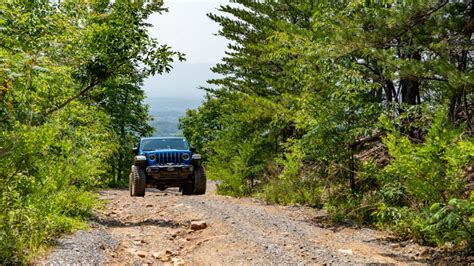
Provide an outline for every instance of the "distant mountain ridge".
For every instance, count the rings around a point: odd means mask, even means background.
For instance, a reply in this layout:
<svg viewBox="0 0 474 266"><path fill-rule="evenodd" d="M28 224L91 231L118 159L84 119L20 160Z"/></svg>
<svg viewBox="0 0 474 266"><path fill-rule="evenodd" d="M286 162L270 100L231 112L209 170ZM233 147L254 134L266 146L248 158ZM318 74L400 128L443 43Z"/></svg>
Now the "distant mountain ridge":
<svg viewBox="0 0 474 266"><path fill-rule="evenodd" d="M189 63L177 62L172 65L173 69L168 73L161 75L157 75L149 78L144 81L143 88L149 97L162 97L174 99L200 99L204 97L205 93L203 90L198 89L199 86L212 87L211 85L207 84L207 80L218 78L221 76L212 72L211 68L216 64L212 63Z"/></svg>
<svg viewBox="0 0 474 266"><path fill-rule="evenodd" d="M149 123L156 129L154 136L177 136L181 135L181 131L179 129L179 118L185 115L186 109L194 109L199 107L202 103L203 99L185 99L181 98L159 97L150 97L145 99L145 103L149 105L149 114L155 119Z"/></svg>

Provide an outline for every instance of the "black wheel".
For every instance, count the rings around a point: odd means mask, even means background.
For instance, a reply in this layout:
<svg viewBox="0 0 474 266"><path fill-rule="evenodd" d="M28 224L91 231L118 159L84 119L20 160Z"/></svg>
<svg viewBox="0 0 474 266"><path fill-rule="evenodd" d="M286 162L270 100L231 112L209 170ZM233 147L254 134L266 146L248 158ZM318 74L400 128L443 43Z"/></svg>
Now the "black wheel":
<svg viewBox="0 0 474 266"><path fill-rule="evenodd" d="M194 189L193 194L197 195L201 195L205 194L206 190L206 184L207 180L206 179L205 170L203 166L199 166L195 169L194 174L195 181L194 184Z"/></svg>
<svg viewBox="0 0 474 266"><path fill-rule="evenodd" d="M182 195L193 195L194 188L194 184L190 183L191 184L184 184L181 188Z"/></svg>
<svg viewBox="0 0 474 266"><path fill-rule="evenodd" d="M146 175L143 169L134 165L133 164L131 171L131 173L129 179L129 184L130 196L135 197L144 197L145 193L146 181Z"/></svg>

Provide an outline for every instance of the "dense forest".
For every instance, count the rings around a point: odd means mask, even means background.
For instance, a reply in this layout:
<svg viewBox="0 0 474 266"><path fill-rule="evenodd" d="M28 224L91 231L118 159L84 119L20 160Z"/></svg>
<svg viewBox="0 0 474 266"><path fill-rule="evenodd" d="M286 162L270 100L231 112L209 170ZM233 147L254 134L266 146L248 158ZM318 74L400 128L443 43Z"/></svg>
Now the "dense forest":
<svg viewBox="0 0 474 266"><path fill-rule="evenodd" d="M163 11L160 4L147 1L116 1L112 4L107 1L62 1L58 4L48 1L1 1L0 6L0 224L0 263L26 263L45 245L60 233L68 232L85 226L83 221L98 202L92 188L120 184L128 176L132 158L130 149L140 136L152 134L153 128L148 124L149 116L141 84L146 77L169 71L171 62L183 59L183 55L160 43L148 35L146 21L150 14Z"/></svg>
<svg viewBox="0 0 474 266"><path fill-rule="evenodd" d="M473 136L474 86L473 58L474 4L470 1L259 1L236 0L240 4L225 5L220 9L225 15L208 14L221 28L219 34L229 40L228 50L222 62L212 69L223 78L211 80L204 105L188 112L181 122L184 134L206 158L208 175L219 181L218 192L234 196L251 195L282 204L302 204L326 209L333 222L354 222L389 230L402 238L411 238L423 243L456 250L472 251L474 247L474 203L473 182L474 140Z"/></svg>

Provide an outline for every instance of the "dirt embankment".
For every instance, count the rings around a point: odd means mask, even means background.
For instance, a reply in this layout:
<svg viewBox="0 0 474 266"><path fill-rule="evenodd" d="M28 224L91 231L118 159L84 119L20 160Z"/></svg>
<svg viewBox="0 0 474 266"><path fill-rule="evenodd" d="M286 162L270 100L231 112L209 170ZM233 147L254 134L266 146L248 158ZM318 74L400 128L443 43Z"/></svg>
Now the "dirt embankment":
<svg viewBox="0 0 474 266"><path fill-rule="evenodd" d="M378 263L414 264L427 262L438 255L425 248L409 243L392 243L388 234L370 229L342 227L332 228L323 228L318 223L321 213L312 209L301 207L287 207L271 205L252 199L238 199L215 195L211 184L211 192L204 196L181 196L177 190L158 191L150 188L144 198L130 198L128 190L105 190L100 193L101 197L107 201L107 209L98 213L90 231L82 231L59 240L58 247L42 262L71 263L144 264L211 264L215 265L242 264L355 264Z"/></svg>

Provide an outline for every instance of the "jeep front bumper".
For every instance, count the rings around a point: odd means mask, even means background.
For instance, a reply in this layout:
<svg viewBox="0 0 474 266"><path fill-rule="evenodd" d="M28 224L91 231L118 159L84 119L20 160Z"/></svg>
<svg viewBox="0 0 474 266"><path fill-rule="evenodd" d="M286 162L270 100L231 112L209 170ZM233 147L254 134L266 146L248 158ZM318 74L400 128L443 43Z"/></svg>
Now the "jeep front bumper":
<svg viewBox="0 0 474 266"><path fill-rule="evenodd" d="M146 169L147 174L155 178L161 179L161 178L165 179L172 178L185 178L189 177L189 175L193 173L193 169L194 170L192 165L182 165L169 164L165 165L158 165L148 166Z"/></svg>

